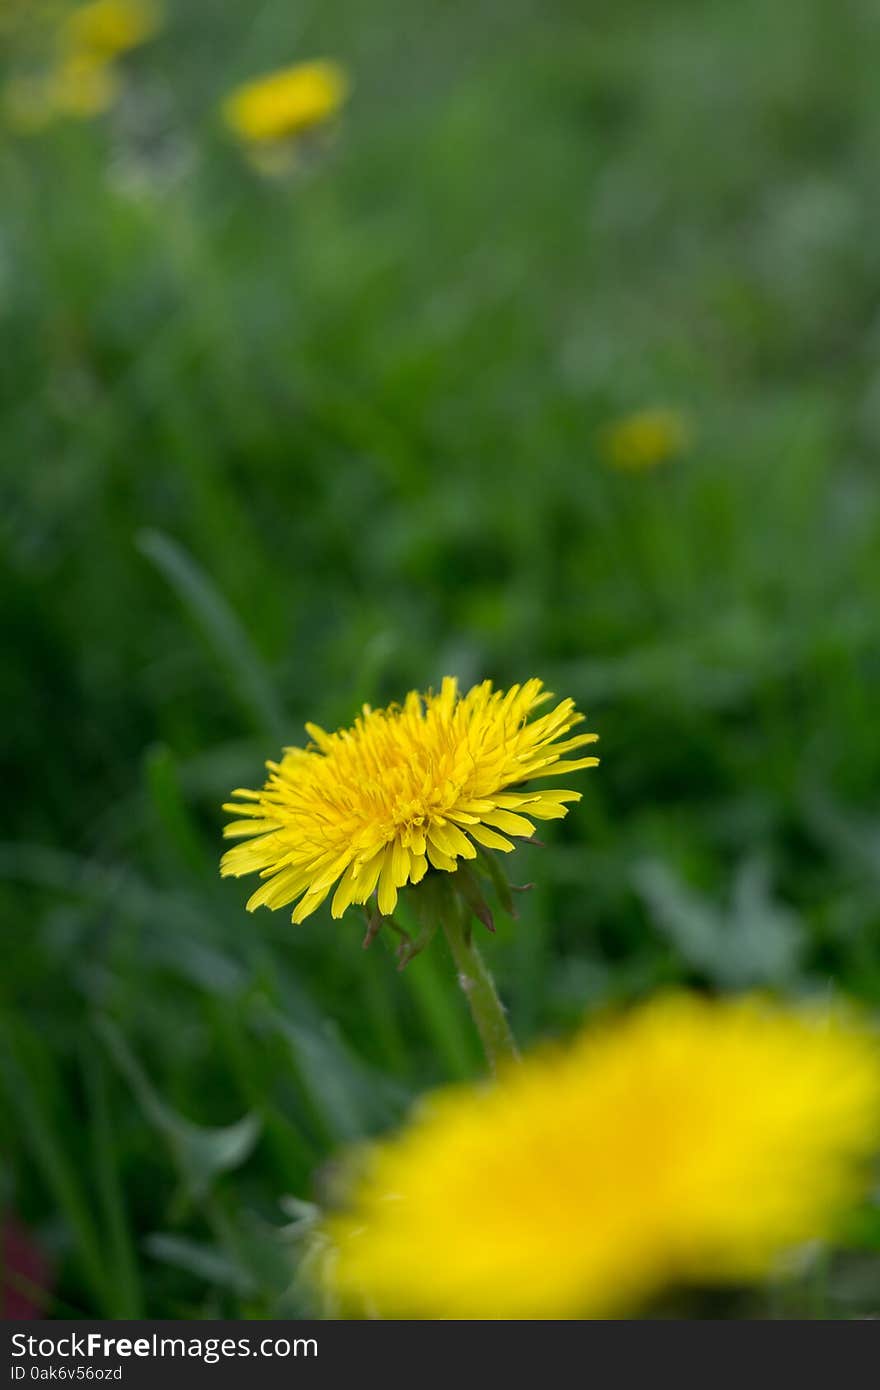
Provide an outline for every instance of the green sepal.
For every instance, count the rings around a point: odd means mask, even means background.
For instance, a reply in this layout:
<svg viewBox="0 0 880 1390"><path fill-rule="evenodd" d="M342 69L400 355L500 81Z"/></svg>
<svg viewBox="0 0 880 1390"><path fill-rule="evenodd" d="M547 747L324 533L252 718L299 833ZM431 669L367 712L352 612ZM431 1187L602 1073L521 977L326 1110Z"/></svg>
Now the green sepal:
<svg viewBox="0 0 880 1390"><path fill-rule="evenodd" d="M502 908L511 918L516 919L517 915L513 901L511 886L505 876L498 861L492 852L484 848L478 848L475 863L480 865L490 880Z"/></svg>
<svg viewBox="0 0 880 1390"><path fill-rule="evenodd" d="M495 925L492 913L483 893L481 883L468 864L461 863L456 875L457 882L456 886L460 896L469 910L486 928L489 932L495 934Z"/></svg>

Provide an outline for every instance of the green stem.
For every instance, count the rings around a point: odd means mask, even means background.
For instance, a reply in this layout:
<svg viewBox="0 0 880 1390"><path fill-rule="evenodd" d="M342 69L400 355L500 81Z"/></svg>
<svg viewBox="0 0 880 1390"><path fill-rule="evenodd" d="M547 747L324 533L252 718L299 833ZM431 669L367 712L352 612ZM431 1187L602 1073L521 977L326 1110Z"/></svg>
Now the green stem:
<svg viewBox="0 0 880 1390"><path fill-rule="evenodd" d="M484 1049L490 1069L494 1074L502 1063L519 1060L517 1047L509 1027L506 1014L498 995L491 975L471 938L467 913L450 911L443 914L443 925L457 971L459 984L466 998Z"/></svg>

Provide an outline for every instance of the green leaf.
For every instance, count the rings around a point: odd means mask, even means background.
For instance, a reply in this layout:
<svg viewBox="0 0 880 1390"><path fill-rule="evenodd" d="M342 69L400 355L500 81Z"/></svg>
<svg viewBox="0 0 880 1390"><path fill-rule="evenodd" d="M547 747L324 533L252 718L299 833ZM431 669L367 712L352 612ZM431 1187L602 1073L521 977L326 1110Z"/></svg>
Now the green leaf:
<svg viewBox="0 0 880 1390"><path fill-rule="evenodd" d="M744 860L735 876L730 902L726 911L715 906L683 883L669 866L655 860L642 861L633 871L635 885L646 904L659 931L669 940L686 963L721 989L740 989L758 985L789 985L797 978L804 947L804 933L799 919L791 909L771 898L768 868L760 859Z"/></svg>
<svg viewBox="0 0 880 1390"><path fill-rule="evenodd" d="M216 1128L199 1126L180 1116L162 1100L132 1052L120 1031L110 1019L104 1017L96 1020L96 1026L112 1057L134 1092L146 1117L165 1138L190 1196L194 1199L204 1198L217 1177L242 1165L253 1151L261 1130L261 1120L251 1112L232 1125Z"/></svg>
<svg viewBox="0 0 880 1390"><path fill-rule="evenodd" d="M265 1021L288 1045L292 1061L314 1117L320 1125L324 1138L332 1144L358 1139L395 1117L401 1098L399 1089L376 1071L368 1067L348 1049L331 1020L325 1020L320 1027L293 1021L266 1004L262 1013Z"/></svg>
<svg viewBox="0 0 880 1390"><path fill-rule="evenodd" d="M140 948L146 961L157 962L206 991L227 996L239 994L247 981L246 971L239 962L204 938L206 934L206 920L200 900L182 894L161 891L130 870L113 867L53 848L24 843L2 842L0 846L0 879L34 885L101 908L111 907L115 914L145 929Z"/></svg>
<svg viewBox="0 0 880 1390"><path fill-rule="evenodd" d="M139 1318L144 1315L138 1266L126 1203L119 1171L119 1149L114 1140L103 1059L91 1049L86 1053L83 1070L91 1120L90 1131L95 1156L96 1190L102 1206L107 1237L106 1264L112 1276L109 1290L113 1309L112 1316L118 1318Z"/></svg>
<svg viewBox="0 0 880 1390"><path fill-rule="evenodd" d="M144 757L144 773L151 800L159 821L166 832L167 839L184 865L199 876L204 875L209 861L192 816L182 793L177 765L174 755L168 747L160 744L148 749Z"/></svg>
<svg viewBox="0 0 880 1390"><path fill-rule="evenodd" d="M150 560L174 590L188 614L209 645L244 710L257 730L279 746L285 741L285 721L271 681L259 656L234 612L206 574L180 545L162 532L144 529L137 537L137 545L143 555Z"/></svg>
<svg viewBox="0 0 880 1390"><path fill-rule="evenodd" d="M27 1066L24 1040L0 1025L0 1079L4 1082L5 1104L13 1111L22 1130L26 1148L70 1232L75 1256L98 1308L110 1315L115 1303L109 1284L111 1276L104 1254L103 1244L88 1190L84 1188L75 1160L62 1139L66 1129L50 1111L47 1089L42 1083L45 1078ZM55 1060L46 1052L44 1062L55 1072Z"/></svg>
<svg viewBox="0 0 880 1390"><path fill-rule="evenodd" d="M218 1247L170 1233L156 1232L145 1236L143 1247L147 1253L155 1259L191 1274L205 1283L226 1289L240 1296L252 1295L256 1288L254 1279L240 1262Z"/></svg>

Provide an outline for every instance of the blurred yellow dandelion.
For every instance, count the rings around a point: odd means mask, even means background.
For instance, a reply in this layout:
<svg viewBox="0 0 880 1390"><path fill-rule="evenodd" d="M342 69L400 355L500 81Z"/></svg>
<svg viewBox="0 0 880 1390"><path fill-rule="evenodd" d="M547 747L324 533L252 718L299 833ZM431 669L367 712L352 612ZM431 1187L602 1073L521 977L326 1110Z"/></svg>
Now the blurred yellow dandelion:
<svg viewBox="0 0 880 1390"><path fill-rule="evenodd" d="M586 1029L570 1046L549 1049L506 1071L496 1086L457 1088L428 1099L406 1130L369 1151L346 1213L329 1218L322 1237L321 1279L337 1299L404 1317L540 1318L620 1315L670 1286L762 1278L782 1251L831 1232L835 1218L863 1190L867 1159L880 1140L880 1051L876 1037L842 1017L818 1010L786 1009L754 997L719 1003L681 994L658 998L618 1021Z"/></svg>
<svg viewBox="0 0 880 1390"><path fill-rule="evenodd" d="M604 458L613 466L623 471L641 472L649 470L683 453L690 444L692 433L687 417L672 409L656 408L638 411L624 417L607 426L600 435L600 444Z"/></svg>
<svg viewBox="0 0 880 1390"><path fill-rule="evenodd" d="M95 116L108 109L116 99L119 89L119 80L113 68L102 60L96 60L85 54L74 54L58 65L48 80L48 98L54 114L85 118Z"/></svg>
<svg viewBox="0 0 880 1390"><path fill-rule="evenodd" d="M3 112L8 127L23 135L36 133L59 118L68 117L87 119L102 113L112 105L118 95L119 80L112 66L83 54L71 54L48 73L39 76L14 78L7 82L3 94Z"/></svg>
<svg viewBox="0 0 880 1390"><path fill-rule="evenodd" d="M262 791L238 790L225 809L239 817L225 828L225 836L248 839L222 856L221 874L238 876L258 871L264 880L246 906L284 907L298 899L291 920L301 922L322 903L338 880L330 911L337 918L353 903L365 903L378 888L378 911L391 915L403 885L419 883L429 868L454 873L460 859L475 859L478 846L507 852L515 848L508 836L531 837L534 821L564 817L567 803L580 800L580 792L561 790L526 790L524 783L596 765L596 757L563 758L597 740L591 733L565 737L583 718L568 698L534 720L529 717L552 697L536 678L502 693L487 680L460 697L455 679L446 677L438 694L410 692L402 705L374 711L367 705L352 727L330 734L312 723L305 726L313 742L306 748L287 748L281 763L267 762L270 775Z"/></svg>
<svg viewBox="0 0 880 1390"><path fill-rule="evenodd" d="M102 59L106 62L142 44L154 36L161 24L158 8L145 0L92 0L73 10L66 20L62 37L64 45L75 54L88 56L94 60Z"/></svg>
<svg viewBox="0 0 880 1390"><path fill-rule="evenodd" d="M150 39L159 28L159 9L145 0L94 0L67 13L56 31L56 57L42 74L11 78L6 84L3 94L3 110L8 126L23 134L35 132L62 117L91 118L110 108L119 96L120 80L115 60L126 52Z"/></svg>
<svg viewBox="0 0 880 1390"><path fill-rule="evenodd" d="M341 66L331 61L317 60L282 69L247 83L235 89L225 101L223 108L226 123L239 139L252 146L288 140L331 119L343 105L349 90L347 75Z"/></svg>

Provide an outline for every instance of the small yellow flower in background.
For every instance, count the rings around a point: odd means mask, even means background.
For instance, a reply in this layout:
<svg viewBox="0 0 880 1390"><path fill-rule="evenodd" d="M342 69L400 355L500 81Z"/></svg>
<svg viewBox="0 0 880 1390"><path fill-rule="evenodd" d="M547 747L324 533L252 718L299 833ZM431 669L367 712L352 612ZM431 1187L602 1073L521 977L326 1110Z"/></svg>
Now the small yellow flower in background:
<svg viewBox="0 0 880 1390"><path fill-rule="evenodd" d="M3 91L3 112L8 124L22 134L35 133L59 118L70 117L87 120L109 109L117 99L121 85L116 59L151 39L160 28L160 11L146 0L93 0L66 13L55 31L56 58L41 74L10 78Z"/></svg>
<svg viewBox="0 0 880 1390"><path fill-rule="evenodd" d="M462 859L475 859L478 846L508 852L515 847L506 836L530 837L536 829L531 821L564 817L567 803L581 800L578 791L524 789L523 783L596 765L594 756L566 760L563 756L596 741L595 733L564 738L583 719L569 698L529 723L532 714L552 697L537 678L500 692L487 680L460 697L455 679L446 676L438 694L410 692L402 705L374 711L368 705L352 727L330 734L312 723L305 726L313 742L306 748L287 748L281 763L266 763L271 775L261 791L238 790L225 809L241 818L226 826L225 836L248 838L223 856L220 873L235 876L258 872L265 881L246 906L283 907L298 899L291 920L301 922L336 888L330 911L337 918L353 903L366 903L376 889L379 913L390 916L403 885L419 883L430 868L452 874Z"/></svg>
<svg viewBox="0 0 880 1390"><path fill-rule="evenodd" d="M542 1318L623 1315L671 1286L761 1279L784 1251L832 1232L836 1216L865 1191L866 1161L880 1142L880 1043L868 1030L828 1011L779 1007L756 997L718 1003L682 993L653 1000L616 1022L589 1027L567 1047L552 1047L505 1071L496 1086L454 1088L430 1098L403 1132L368 1151L347 1212L329 1218L320 1241L319 1278L335 1299L393 1316L443 1318Z"/></svg>
<svg viewBox="0 0 880 1390"><path fill-rule="evenodd" d="M155 35L160 26L159 10L145 0L92 0L72 10L63 27L62 40L68 50L80 56L87 55L94 60L110 61L144 43Z"/></svg>
<svg viewBox="0 0 880 1390"><path fill-rule="evenodd" d="M47 81L49 103L53 113L86 119L99 114L108 109L116 100L119 90L119 79L111 65L84 54L73 54L58 66Z"/></svg>
<svg viewBox="0 0 880 1390"><path fill-rule="evenodd" d="M330 120L341 108L348 94L349 84L345 70L333 61L317 60L282 69L247 83L235 89L225 101L223 111L227 126L247 145L261 146L288 141Z"/></svg>
<svg viewBox="0 0 880 1390"><path fill-rule="evenodd" d="M692 435L690 424L684 415L672 409L657 408L639 411L623 417L605 428L600 435L600 445L606 461L622 471L640 472L649 470L670 460L686 451L691 441Z"/></svg>

